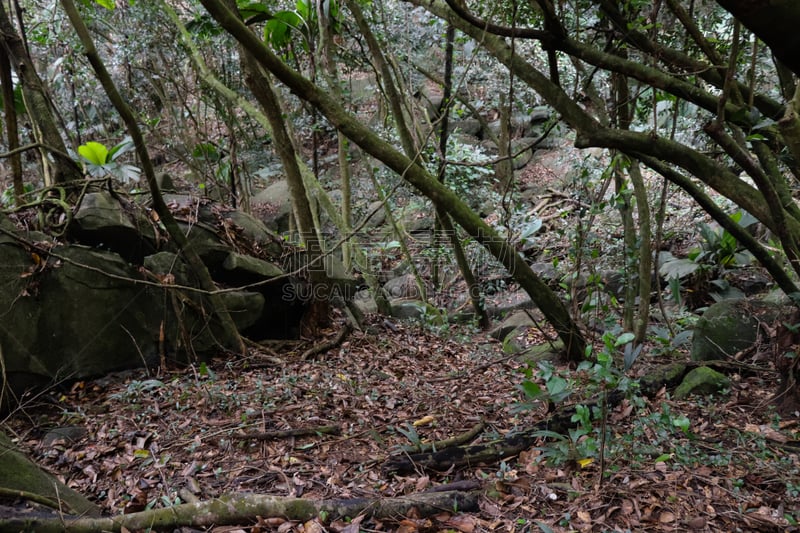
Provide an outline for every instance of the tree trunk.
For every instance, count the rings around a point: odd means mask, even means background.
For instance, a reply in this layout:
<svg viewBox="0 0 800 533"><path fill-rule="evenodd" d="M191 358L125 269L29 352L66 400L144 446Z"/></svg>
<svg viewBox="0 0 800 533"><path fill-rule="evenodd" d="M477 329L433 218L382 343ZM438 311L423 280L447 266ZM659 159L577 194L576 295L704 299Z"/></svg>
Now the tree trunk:
<svg viewBox="0 0 800 533"><path fill-rule="evenodd" d="M0 49L0 85L2 89L4 120L6 128L6 138L10 162L15 203L17 207L23 205L24 185L22 177L21 154L15 151L19 148L19 135L15 101L14 87L12 79L11 64L5 49Z"/></svg>
<svg viewBox="0 0 800 533"><path fill-rule="evenodd" d="M347 113L340 104L311 82L287 66L244 25L241 20L218 0L200 0L208 11L225 29L250 51L263 67L270 71L296 94L320 110L334 126L368 153L388 166L430 199L438 207L448 212L452 218L501 262L539 308L564 342L568 358L574 362L584 358L585 341L578 326L572 319L563 303L548 286L530 268L521 256L492 228L477 215L451 190L441 183L424 168L393 148L367 128L355 117Z"/></svg>
<svg viewBox="0 0 800 533"><path fill-rule="evenodd" d="M246 82L251 91L255 95L270 123L275 146L284 168L300 236L306 248L306 262L309 278L313 286L321 287L327 280L324 258L325 250L316 230L316 226L309 198L297 160L297 155L284 123L283 114L270 79L246 49L240 47ZM315 289L303 322L303 327L311 334L327 323L330 309L328 299L315 297L319 292Z"/></svg>
<svg viewBox="0 0 800 533"><path fill-rule="evenodd" d="M21 82L28 115L38 136L37 140L40 144L45 172L45 185L49 186L82 178L82 173L78 164L68 155L66 147L60 133L43 84L36 71L35 66L22 40L15 30L6 10L4 2L0 2L0 41ZM13 105L13 98L9 105Z"/></svg>
<svg viewBox="0 0 800 533"><path fill-rule="evenodd" d="M150 158L136 117L117 89L95 47L88 29L83 21L72 0L60 0L85 50L86 55L107 95L125 123L132 139L151 193L153 207L170 236L182 252L189 266L197 277L202 288L207 291L207 297L222 327L223 339L222 343L224 347L237 349L243 355L246 351L246 347L224 303L218 293L211 275L188 239L181 230L164 200L159 188L152 162Z"/></svg>

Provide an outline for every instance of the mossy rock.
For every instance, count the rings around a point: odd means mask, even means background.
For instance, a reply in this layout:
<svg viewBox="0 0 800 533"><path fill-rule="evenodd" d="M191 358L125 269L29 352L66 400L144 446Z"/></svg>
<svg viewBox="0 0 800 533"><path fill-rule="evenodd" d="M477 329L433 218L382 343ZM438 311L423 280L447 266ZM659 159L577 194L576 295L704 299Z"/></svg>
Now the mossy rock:
<svg viewBox="0 0 800 533"><path fill-rule="evenodd" d="M663 387L670 388L680 383L683 377L686 373L686 365L681 363L673 363L654 368L641 378L640 383L642 391L646 394L654 394Z"/></svg>
<svg viewBox="0 0 800 533"><path fill-rule="evenodd" d="M518 334L518 328L536 327L536 324L529 314L523 310L519 310L511 313L498 325L493 328L489 333L491 337L504 342L512 333Z"/></svg>
<svg viewBox="0 0 800 533"><path fill-rule="evenodd" d="M555 362L562 358L565 351L563 340L557 339L552 342L529 347L517 357L518 360L530 363L536 363L542 361L548 361Z"/></svg>
<svg viewBox="0 0 800 533"><path fill-rule="evenodd" d="M685 399L691 395L711 395L730 387L730 379L726 376L708 367L698 367L689 372L675 391L674 398L679 400Z"/></svg>
<svg viewBox="0 0 800 533"><path fill-rule="evenodd" d="M429 303L419 300L394 299L390 302L391 308L391 315L396 318L407 320L417 320L424 321L433 325L444 325L447 319L446 315L440 310Z"/></svg>
<svg viewBox="0 0 800 533"><path fill-rule="evenodd" d="M710 306L696 324L694 333L691 357L693 361L708 361L728 358L743 350L751 347L758 338L758 329L761 322L771 323L779 316L782 309L781 305L758 300L723 300Z"/></svg>
<svg viewBox="0 0 800 533"><path fill-rule="evenodd" d="M0 488L10 492L19 491L33 494L50 500L55 503L59 502L66 504L65 509L69 514L97 517L101 514L100 509L79 493L71 489L50 474L42 470L16 448L8 437L0 430L0 455L2 459L0 463Z"/></svg>

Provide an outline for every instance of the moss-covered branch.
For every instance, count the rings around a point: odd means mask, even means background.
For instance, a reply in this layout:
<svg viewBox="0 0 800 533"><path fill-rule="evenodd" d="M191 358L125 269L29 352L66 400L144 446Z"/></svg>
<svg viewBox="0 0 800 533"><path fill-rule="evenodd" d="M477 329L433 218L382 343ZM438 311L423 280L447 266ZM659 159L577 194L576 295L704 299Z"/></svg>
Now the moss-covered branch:
<svg viewBox="0 0 800 533"><path fill-rule="evenodd" d="M402 497L381 499L315 500L251 494L230 494L211 500L105 518L69 518L58 516L51 518L33 518L29 515L0 518L0 531L36 531L40 533L93 533L99 531L119 532L124 531L170 531L182 527L204 527L230 525L243 525L256 522L259 518L281 518L294 521L307 521L319 518L324 520L358 516L363 514L378 519L383 519L406 515L414 508L420 517L450 511L469 512L478 510L478 496L474 493L446 491L414 494Z"/></svg>

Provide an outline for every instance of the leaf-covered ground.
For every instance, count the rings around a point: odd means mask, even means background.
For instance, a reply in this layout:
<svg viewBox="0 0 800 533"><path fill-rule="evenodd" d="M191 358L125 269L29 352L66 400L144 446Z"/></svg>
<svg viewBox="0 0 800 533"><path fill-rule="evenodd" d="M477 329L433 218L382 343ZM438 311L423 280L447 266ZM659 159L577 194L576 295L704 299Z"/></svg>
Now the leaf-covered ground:
<svg viewBox="0 0 800 533"><path fill-rule="evenodd" d="M113 514L238 492L314 498L378 498L400 496L463 480L480 482L481 512L467 514L450 508L433 517L398 516L388 521L365 520L349 529L345 520L299 524L266 517L222 531L425 531L788 531L800 516L800 464L792 442L799 430L794 420L780 420L767 405L776 377L768 371L750 378L734 377L730 392L717 397L678 402L670 399L668 390L652 400L635 398L608 412L605 451L581 456L598 433L579 438L573 447L565 440L547 439L504 462L401 476L384 475L381 468L386 458L419 441L442 440L461 434L483 421L486 427L474 443L490 441L530 426L546 417L547 405L527 404L518 386L525 377L525 361L502 352L501 345L463 326L441 329L375 318L364 332L352 332L342 345L310 361L300 357L310 344L283 344L252 350L247 358L229 357L153 374L134 371L74 385L69 391L51 398L39 397L4 423L33 458ZM335 425L339 434L255 439L252 434ZM574 380L575 392L566 402L577 402L592 376L554 366L554 371ZM642 373L659 358L649 354L638 361L633 373ZM540 344L544 339L533 334L527 341Z"/></svg>

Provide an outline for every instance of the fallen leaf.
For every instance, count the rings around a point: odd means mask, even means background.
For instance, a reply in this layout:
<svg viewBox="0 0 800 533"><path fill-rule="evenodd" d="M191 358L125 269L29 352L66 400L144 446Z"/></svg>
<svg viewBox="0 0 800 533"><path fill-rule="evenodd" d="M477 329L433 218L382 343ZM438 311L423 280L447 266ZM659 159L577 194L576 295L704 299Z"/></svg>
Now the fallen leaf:
<svg viewBox="0 0 800 533"><path fill-rule="evenodd" d="M398 526L396 533L412 533L418 531L417 525L414 521L408 520L402 520Z"/></svg>
<svg viewBox="0 0 800 533"><path fill-rule="evenodd" d="M706 522L705 518L701 517L696 517L689 520L687 524L690 529L697 530L703 530L706 526Z"/></svg>
<svg viewBox="0 0 800 533"><path fill-rule="evenodd" d="M428 415L424 417L413 422L412 426L417 427L430 424L435 421L435 417L431 416L432 415Z"/></svg>
<svg viewBox="0 0 800 533"><path fill-rule="evenodd" d="M471 533L475 530L477 523L476 518L470 515L461 514L452 517L443 524L449 528L453 528L464 533Z"/></svg>
<svg viewBox="0 0 800 533"><path fill-rule="evenodd" d="M303 529L304 533L324 533L325 529L316 518L303 524Z"/></svg>

